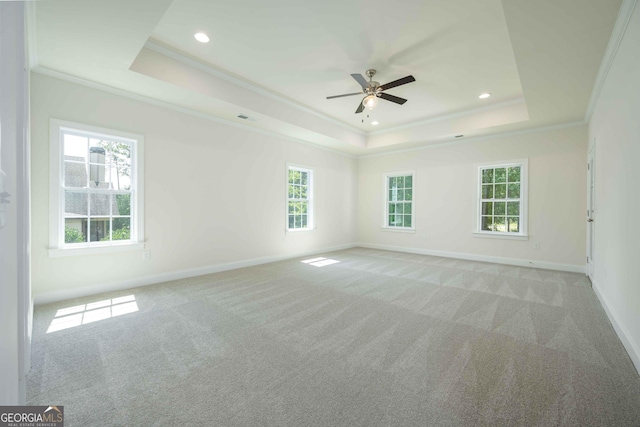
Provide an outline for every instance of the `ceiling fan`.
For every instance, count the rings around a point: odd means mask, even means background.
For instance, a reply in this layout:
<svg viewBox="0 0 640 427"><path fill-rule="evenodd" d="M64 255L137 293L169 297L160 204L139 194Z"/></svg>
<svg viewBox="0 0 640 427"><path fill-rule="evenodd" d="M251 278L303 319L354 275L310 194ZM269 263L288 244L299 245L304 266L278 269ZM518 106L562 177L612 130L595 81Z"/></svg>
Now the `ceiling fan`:
<svg viewBox="0 0 640 427"><path fill-rule="evenodd" d="M377 73L375 69L368 69L365 74L369 77L368 83L362 74L350 74L362 87L362 91L360 92L331 96L327 97L327 99L366 94L355 112L356 114L361 113L365 108L374 109L378 102L378 97L401 105L405 103L407 99L402 98L382 92L388 89L416 81L414 77L410 75L394 81L381 85L377 82L372 80L373 76Z"/></svg>

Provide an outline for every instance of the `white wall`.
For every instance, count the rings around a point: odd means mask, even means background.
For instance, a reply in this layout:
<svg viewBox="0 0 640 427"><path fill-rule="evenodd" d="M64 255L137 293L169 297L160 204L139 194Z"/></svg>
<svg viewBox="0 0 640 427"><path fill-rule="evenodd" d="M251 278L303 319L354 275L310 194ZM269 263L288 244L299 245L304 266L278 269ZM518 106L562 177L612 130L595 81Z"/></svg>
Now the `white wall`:
<svg viewBox="0 0 640 427"><path fill-rule="evenodd" d="M640 110L640 8L637 4L605 81L589 125L589 141L593 144L595 139L596 160L595 175L596 182L595 197L596 208L595 221L594 272L593 277L594 287L607 311L612 322L639 371L640 370L640 229L637 224L640 211L640 121L638 117Z"/></svg>
<svg viewBox="0 0 640 427"><path fill-rule="evenodd" d="M453 256L466 256L472 259L487 259L524 265L584 272L585 256L585 244L584 209L586 205L585 186L587 142L586 125L567 128L533 132L408 151L381 156L361 158L359 162L358 236L359 242L375 247L392 247L424 253L437 253ZM475 197L478 163L516 159L528 158L529 176L529 241L520 241L474 237L475 217ZM383 219L382 173L415 169L414 195L416 233L381 231ZM533 242L540 243L540 250L534 249Z"/></svg>
<svg viewBox="0 0 640 427"><path fill-rule="evenodd" d="M357 160L291 141L204 119L34 73L31 84L33 236L32 240L33 292L37 302L47 301L109 289L111 285L121 287L157 282L181 274L201 274L216 266L258 259L272 259L347 245L355 241L356 215L355 206ZM47 251L48 244L49 118L54 118L145 135L145 221L146 249L150 250L151 260L143 260L141 251L108 254L50 258ZM287 161L315 169L316 231L285 234L285 182Z"/></svg>

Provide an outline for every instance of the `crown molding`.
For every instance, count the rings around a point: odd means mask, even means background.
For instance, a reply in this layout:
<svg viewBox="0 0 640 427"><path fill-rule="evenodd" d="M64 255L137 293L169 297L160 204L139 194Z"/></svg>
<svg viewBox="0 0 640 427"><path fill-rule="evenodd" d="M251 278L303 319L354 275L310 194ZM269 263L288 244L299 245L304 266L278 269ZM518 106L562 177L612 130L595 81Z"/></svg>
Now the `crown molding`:
<svg viewBox="0 0 640 427"><path fill-rule="evenodd" d="M580 121L567 122L554 125L536 127L500 133L494 133L487 135L452 140L448 140L431 144L408 148L369 154L364 154L357 157L361 158L378 157L400 153L418 151L441 147L475 142L531 133L542 132L582 126L588 124L583 120L579 120Z"/></svg>
<svg viewBox="0 0 640 427"><path fill-rule="evenodd" d="M84 79L64 73L42 67L37 67L31 70L34 73L64 81L114 95L134 100L199 118L226 125L242 129L266 136L273 137L309 146L320 150L329 152L343 157L352 158L357 158L358 156L310 142L262 129L253 127L240 122L236 122L212 115L193 110L170 103L109 86Z"/></svg>
<svg viewBox="0 0 640 427"><path fill-rule="evenodd" d="M606 49L594 84L585 116L585 122L589 122L592 116L609 72L623 38L625 34L630 20L636 6L637 0L623 0L620 10L612 31L612 34Z"/></svg>

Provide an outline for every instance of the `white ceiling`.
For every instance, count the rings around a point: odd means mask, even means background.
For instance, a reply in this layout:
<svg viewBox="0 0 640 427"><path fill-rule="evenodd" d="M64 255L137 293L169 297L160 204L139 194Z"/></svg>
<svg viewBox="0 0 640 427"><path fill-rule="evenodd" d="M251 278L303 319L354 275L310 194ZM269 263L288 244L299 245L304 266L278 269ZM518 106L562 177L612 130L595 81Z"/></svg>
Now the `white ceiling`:
<svg viewBox="0 0 640 427"><path fill-rule="evenodd" d="M446 141L461 133L466 137L511 131L583 120L602 59L622 0L410 0L391 3L381 0L354 1L264 0L224 1L186 0L113 0L106 2L79 0L58 0L46 2L31 2L30 43L33 71L95 83L139 95L176 107L353 154L363 154ZM374 80L384 83L412 74L417 82L387 90L392 94L409 100L402 106L382 100L373 111L354 115L362 96L326 100L326 96L360 91L358 83L349 76L353 73L364 74L369 67L379 70ZM209 34L212 42L202 45L192 37L198 30ZM243 121L236 116L242 112L256 121ZM493 97L482 101L477 96L488 91ZM372 119L381 123L375 128Z"/></svg>

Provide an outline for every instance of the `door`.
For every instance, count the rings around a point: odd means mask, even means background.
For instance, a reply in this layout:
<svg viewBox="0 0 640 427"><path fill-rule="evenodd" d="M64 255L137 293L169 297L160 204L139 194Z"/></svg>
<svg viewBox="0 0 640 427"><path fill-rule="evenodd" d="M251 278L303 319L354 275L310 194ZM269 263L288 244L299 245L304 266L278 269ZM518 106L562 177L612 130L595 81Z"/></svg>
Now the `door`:
<svg viewBox="0 0 640 427"><path fill-rule="evenodd" d="M594 268L594 254L595 232L595 215L596 211L595 206L595 154L596 152L595 139L588 153L587 188L587 207L586 211L587 231L587 251L586 255L587 267L587 275L593 280Z"/></svg>

